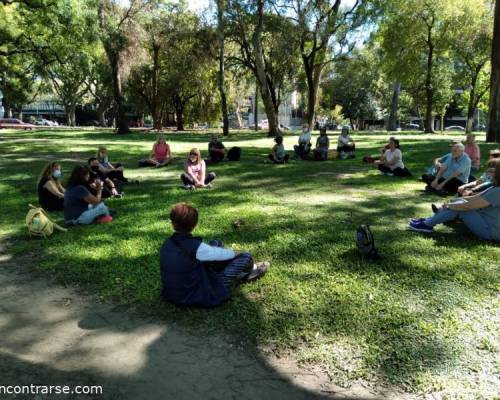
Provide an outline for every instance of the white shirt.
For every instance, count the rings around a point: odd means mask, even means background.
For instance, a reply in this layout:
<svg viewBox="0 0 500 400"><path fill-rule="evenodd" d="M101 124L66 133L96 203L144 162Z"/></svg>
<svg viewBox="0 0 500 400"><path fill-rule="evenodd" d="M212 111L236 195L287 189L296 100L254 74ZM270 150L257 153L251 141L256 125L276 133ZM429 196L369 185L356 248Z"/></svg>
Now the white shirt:
<svg viewBox="0 0 500 400"><path fill-rule="evenodd" d="M353 141L349 135L343 136L344 135L339 135L338 140L338 146L342 146L347 144L351 142Z"/></svg>
<svg viewBox="0 0 500 400"><path fill-rule="evenodd" d="M206 244L202 242L198 248L196 254L196 259L203 262L214 261L224 261L232 259L236 256L235 252L231 249L226 249L222 247L211 246Z"/></svg>
<svg viewBox="0 0 500 400"><path fill-rule="evenodd" d="M384 157L387 163L385 164L392 170L397 169L395 168L400 168L404 169L404 165L402 157L402 153L400 149L394 149L396 150L392 151L389 149L387 149L384 154ZM389 164L392 162L396 160L397 159L399 160L394 164Z"/></svg>
<svg viewBox="0 0 500 400"><path fill-rule="evenodd" d="M311 133L308 131L304 132L299 136L299 145L300 143L304 143L306 144L311 142L312 136L311 138Z"/></svg>

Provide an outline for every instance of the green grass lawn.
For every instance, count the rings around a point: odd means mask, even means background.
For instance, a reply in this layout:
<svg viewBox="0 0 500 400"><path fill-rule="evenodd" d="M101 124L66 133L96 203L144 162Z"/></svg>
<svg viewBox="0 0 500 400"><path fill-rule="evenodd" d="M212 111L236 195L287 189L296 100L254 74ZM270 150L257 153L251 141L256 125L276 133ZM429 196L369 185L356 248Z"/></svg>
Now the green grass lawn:
<svg viewBox="0 0 500 400"><path fill-rule="evenodd" d="M422 192L424 186L416 179L433 159L448 151L448 140L461 134L436 135L406 132L400 134L405 162L415 178L407 179L385 177L360 161L363 155L375 154L389 136L386 132L355 134L358 150L355 160L332 160L324 163L296 161L284 166L263 163L273 142L262 133L242 132L225 141L227 147L237 145L243 148L242 162L210 166L218 176L214 189L189 192L180 188L181 159L192 146L199 146L206 155L209 133L171 133L166 136L174 153L180 157L172 166L160 169L137 169L137 160L147 156L155 136L137 133L120 137L108 131L79 131L0 132L0 236L12 243L9 252L31 254L35 263L67 285L83 286L121 304L130 304L163 318L203 330L223 330L277 352L292 352L299 362L322 366L338 384L346 384L360 378L372 381L388 381L414 392L442 391L452 397L494 398L499 386L499 246L473 238L463 226L442 226L430 237L406 231L408 218L429 215L431 203L441 199ZM159 247L172 232L167 217L171 204L187 200L200 210L200 224L195 233L207 239L219 238L227 245L252 252L257 260L268 259L271 263L270 272L260 281L234 289L234 300L216 310L179 310L159 300ZM66 179L74 165L93 155L100 144L108 145L111 162L124 162L128 178L140 179L141 184L125 186L125 198L106 202L119 213L111 224L76 227L45 240L29 238L24 223L28 203L37 204L35 184L44 163L59 159ZM363 261L355 251L355 230L360 223L370 223L383 261L375 264ZM239 230L232 229L232 220L243 218L246 224ZM284 142L289 151L298 135L288 134ZM479 136L484 159L490 146ZM54 220L62 220L62 214L53 213Z"/></svg>

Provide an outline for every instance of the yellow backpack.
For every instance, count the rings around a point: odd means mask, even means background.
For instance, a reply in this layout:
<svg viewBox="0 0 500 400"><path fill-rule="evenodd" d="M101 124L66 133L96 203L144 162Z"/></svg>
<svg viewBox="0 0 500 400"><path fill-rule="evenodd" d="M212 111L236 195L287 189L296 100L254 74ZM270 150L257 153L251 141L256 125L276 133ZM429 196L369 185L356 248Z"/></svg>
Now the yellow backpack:
<svg viewBox="0 0 500 400"><path fill-rule="evenodd" d="M51 221L43 209L34 206L29 203L30 209L26 217L26 223L30 235L42 237L46 238L52 234L55 228L60 231L65 232L68 230L62 227L55 223Z"/></svg>

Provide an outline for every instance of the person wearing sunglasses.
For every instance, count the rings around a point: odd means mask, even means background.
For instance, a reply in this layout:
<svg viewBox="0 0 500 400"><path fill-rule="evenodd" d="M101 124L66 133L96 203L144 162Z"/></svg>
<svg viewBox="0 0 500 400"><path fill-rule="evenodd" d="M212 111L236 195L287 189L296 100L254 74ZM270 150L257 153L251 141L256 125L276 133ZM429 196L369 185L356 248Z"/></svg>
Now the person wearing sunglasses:
<svg viewBox="0 0 500 400"><path fill-rule="evenodd" d="M184 171L181 178L185 189L190 190L198 188L206 188L208 189L212 187L211 182L216 178L216 174L212 172L206 174L206 162L202 159L200 151L198 148L193 148L188 155L187 159L184 164Z"/></svg>

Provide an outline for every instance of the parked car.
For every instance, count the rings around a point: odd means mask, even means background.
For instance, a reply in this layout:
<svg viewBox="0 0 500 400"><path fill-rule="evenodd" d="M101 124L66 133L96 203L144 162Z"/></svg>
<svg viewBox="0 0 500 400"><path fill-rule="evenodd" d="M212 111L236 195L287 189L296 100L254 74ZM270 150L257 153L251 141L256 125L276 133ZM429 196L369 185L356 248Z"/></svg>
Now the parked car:
<svg viewBox="0 0 500 400"><path fill-rule="evenodd" d="M4 119L0 119L0 128L11 129L19 129L30 130L37 127L34 125L25 123L18 119L10 118L2 118Z"/></svg>
<svg viewBox="0 0 500 400"><path fill-rule="evenodd" d="M405 124L402 128L405 130L421 130L419 125L417 124L411 123L407 123L409 124Z"/></svg>
<svg viewBox="0 0 500 400"><path fill-rule="evenodd" d="M453 126L445 127L445 130L448 131L456 130L457 131L465 131L465 128L461 126L455 125Z"/></svg>
<svg viewBox="0 0 500 400"><path fill-rule="evenodd" d="M59 125L57 122L49 120L42 118L35 120L34 124L36 125L43 126L57 126Z"/></svg>

